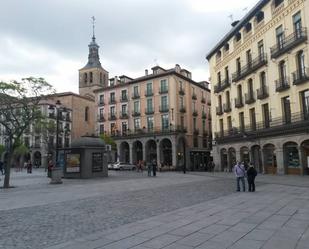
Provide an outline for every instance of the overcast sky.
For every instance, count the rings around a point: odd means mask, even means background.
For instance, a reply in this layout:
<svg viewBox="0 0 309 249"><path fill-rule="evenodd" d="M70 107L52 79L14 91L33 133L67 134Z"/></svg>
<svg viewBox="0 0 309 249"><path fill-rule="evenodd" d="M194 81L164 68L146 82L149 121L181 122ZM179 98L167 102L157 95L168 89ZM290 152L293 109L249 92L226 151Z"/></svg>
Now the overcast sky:
<svg viewBox="0 0 309 249"><path fill-rule="evenodd" d="M209 74L205 55L230 29L231 20L228 16L232 14L234 20L241 19L258 0L109 0L1 0L0 31L0 80L18 79L29 76L43 77L59 91L69 91L78 92L78 69L82 68L87 62L88 48L92 33L91 16L96 16L96 34L97 42L100 46L100 55L102 67L109 71L111 77L124 74L133 78L144 74L144 70L157 64L165 68L171 68L177 63L193 73L193 79L197 81L208 80Z"/></svg>

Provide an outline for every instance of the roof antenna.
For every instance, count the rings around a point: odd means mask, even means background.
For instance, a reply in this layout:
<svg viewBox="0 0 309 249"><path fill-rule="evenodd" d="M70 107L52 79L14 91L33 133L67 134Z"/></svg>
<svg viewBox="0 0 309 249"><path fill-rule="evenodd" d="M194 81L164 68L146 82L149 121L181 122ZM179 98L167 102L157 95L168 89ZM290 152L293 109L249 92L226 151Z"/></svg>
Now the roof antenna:
<svg viewBox="0 0 309 249"><path fill-rule="evenodd" d="M95 20L96 20L94 16L91 17L92 21L92 25L93 33L93 37L92 38L94 42L95 39Z"/></svg>

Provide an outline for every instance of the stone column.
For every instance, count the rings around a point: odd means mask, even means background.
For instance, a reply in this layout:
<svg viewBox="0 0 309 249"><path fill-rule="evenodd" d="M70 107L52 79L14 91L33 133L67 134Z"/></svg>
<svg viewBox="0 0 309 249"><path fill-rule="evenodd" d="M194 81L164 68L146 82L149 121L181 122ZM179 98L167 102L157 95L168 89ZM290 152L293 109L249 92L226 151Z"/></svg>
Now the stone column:
<svg viewBox="0 0 309 249"><path fill-rule="evenodd" d="M235 153L236 159L236 161L240 161L241 159L240 154L240 150L236 150L236 155Z"/></svg>
<svg viewBox="0 0 309 249"><path fill-rule="evenodd" d="M261 161L262 173L263 174L267 173L266 172L265 168L265 164L264 159L265 161L264 156L264 149L261 148L260 151L261 160L260 158Z"/></svg>
<svg viewBox="0 0 309 249"><path fill-rule="evenodd" d="M172 145L172 165L173 167L177 167L177 146L175 142L173 142Z"/></svg>
<svg viewBox="0 0 309 249"><path fill-rule="evenodd" d="M284 166L284 158L283 149L281 148L277 148L275 151L276 155L277 165L277 174L279 175L283 175L285 173Z"/></svg>
<svg viewBox="0 0 309 249"><path fill-rule="evenodd" d="M143 159L146 163L147 161L146 151L146 147L145 143L142 142L143 154Z"/></svg>
<svg viewBox="0 0 309 249"><path fill-rule="evenodd" d="M161 162L160 148L159 143L156 142L157 147L156 145L157 159L157 164L159 165Z"/></svg>
<svg viewBox="0 0 309 249"><path fill-rule="evenodd" d="M299 159L300 167L299 165L300 169L300 175L304 175L304 160L302 150L302 146L298 146Z"/></svg>
<svg viewBox="0 0 309 249"><path fill-rule="evenodd" d="M133 156L134 152L133 147L133 143L129 143L129 147L130 161L129 159L131 165L132 163L133 165Z"/></svg>
<svg viewBox="0 0 309 249"><path fill-rule="evenodd" d="M219 151L220 151L218 146L213 146L212 154L213 160L213 161L215 165L214 171L220 172L222 167L221 162L222 164L221 160L221 156Z"/></svg>

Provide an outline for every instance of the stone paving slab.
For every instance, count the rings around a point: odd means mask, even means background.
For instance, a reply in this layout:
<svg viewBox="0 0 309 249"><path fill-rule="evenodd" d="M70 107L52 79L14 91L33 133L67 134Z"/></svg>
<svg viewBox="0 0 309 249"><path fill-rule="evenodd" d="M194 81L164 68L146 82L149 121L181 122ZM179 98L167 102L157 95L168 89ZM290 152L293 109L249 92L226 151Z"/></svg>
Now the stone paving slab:
<svg viewBox="0 0 309 249"><path fill-rule="evenodd" d="M145 231L139 232L138 229L131 233L129 232L118 238L119 240L99 248L133 248L137 249L154 248L169 248L186 249L190 248L205 249L211 248L218 249L222 248L239 249L301 249L308 248L309 236L309 220L296 219L298 214L308 214L302 207L298 210L294 204L298 197L293 195L293 192L307 192L306 188L291 187L291 186L280 187L282 193L273 199L273 203L268 201L270 197L280 192L276 185L266 185L261 187L259 191L255 193L235 193L228 196L222 197L202 203L153 217L149 219L130 224L132 228L136 226L142 229L139 224L150 222L151 226L145 227ZM246 222L248 216L262 218L254 223ZM207 212L207 208L215 208L215 205L219 205L218 212L214 214ZM238 203L246 203L247 210L244 212L247 217L242 215L243 207ZM265 210L271 204L278 209ZM115 230L112 234L116 234L124 230L121 228ZM255 203L259 203L259 209L250 206L250 202L254 207ZM167 222L162 223L163 218L171 217ZM234 214L240 222L234 223ZM308 206L309 199L302 203ZM224 209L222 203L228 203ZM282 199L289 199L289 202L282 201ZM113 236L112 239L116 240L118 236ZM273 189L274 193L266 190ZM230 218L233 222L227 222ZM287 206L282 206L284 202ZM198 221L195 216L199 217ZM127 238L121 238L127 236Z"/></svg>
<svg viewBox="0 0 309 249"><path fill-rule="evenodd" d="M258 185L255 193L238 193L224 190L223 186L231 186L230 175L223 181L223 177L197 175L187 175L182 178L182 174L173 173L164 175L158 180L138 178L133 174L133 179L122 179L113 196L107 194L116 184L113 180L109 183L91 182L85 185L87 190L96 190L96 196L90 195L88 199L84 199L86 191L81 189L84 184L70 185L68 193L57 198L55 193L51 193L44 188L33 194L48 192L49 196L54 196L59 202L55 205L53 201L43 206L28 206L24 208L16 209L2 210L0 214L0 231L5 233L0 237L0 249L32 248L53 249L104 249L121 248L149 249L153 248L178 249L213 249L253 249L257 248L266 249L308 249L309 239L309 193L304 178L298 186L297 178L288 178L288 185L284 185L285 178L279 179L281 184L270 184ZM28 192L27 188L12 191L15 199ZM73 191L74 198L66 202L62 201L76 185L77 189ZM33 228L40 228L37 234L25 234L24 231L32 231ZM213 188L214 193L205 192L201 186L209 190ZM160 192L168 186L169 194ZM208 199L201 198L201 193L209 195ZM43 216L39 215L44 208L53 212L43 212ZM8 194L5 195L6 204L10 203ZM68 227L59 226L63 220ZM50 226L52 219L57 219L54 225ZM74 221L75 216L81 218L79 222ZM147 183L151 185L140 187L138 185ZM79 228L83 228L83 233L77 233ZM30 244L31 238L38 238ZM125 191L127 187L131 187L130 191ZM263 176L264 182L268 179ZM117 206L124 207L118 210ZM55 238L54 243L49 242ZM61 187L62 191L67 188Z"/></svg>

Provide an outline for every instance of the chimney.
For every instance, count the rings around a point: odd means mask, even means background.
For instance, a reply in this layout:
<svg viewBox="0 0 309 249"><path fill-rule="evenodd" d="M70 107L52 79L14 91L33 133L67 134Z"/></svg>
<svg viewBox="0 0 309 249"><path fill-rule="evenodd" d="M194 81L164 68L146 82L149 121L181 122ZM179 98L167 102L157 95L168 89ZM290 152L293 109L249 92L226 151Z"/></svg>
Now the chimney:
<svg viewBox="0 0 309 249"><path fill-rule="evenodd" d="M148 76L148 69L145 69L145 76Z"/></svg>
<svg viewBox="0 0 309 249"><path fill-rule="evenodd" d="M239 20L235 21L230 25L233 27L235 27L239 22Z"/></svg>

